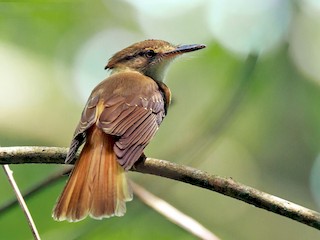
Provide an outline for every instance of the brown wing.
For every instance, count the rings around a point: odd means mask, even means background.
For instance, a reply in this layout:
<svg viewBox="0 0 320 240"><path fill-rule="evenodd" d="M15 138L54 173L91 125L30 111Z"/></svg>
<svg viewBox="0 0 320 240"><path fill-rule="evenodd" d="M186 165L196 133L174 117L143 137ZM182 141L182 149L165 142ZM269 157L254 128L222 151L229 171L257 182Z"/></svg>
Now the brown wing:
<svg viewBox="0 0 320 240"><path fill-rule="evenodd" d="M81 120L76 129L66 161L67 163L73 160L76 152L84 141L86 136L86 130L96 123L105 133L115 136L115 140L114 150L117 156L119 163L127 170L131 168L134 163L141 155L144 149L156 132L165 115L170 99L170 93L167 87L163 84L158 84L149 78L143 80L143 85L141 82L142 76L136 74L122 74L122 77L111 77L97 86L93 91L82 113ZM129 87L127 83L127 88L123 88L123 81L129 81Z"/></svg>
<svg viewBox="0 0 320 240"><path fill-rule="evenodd" d="M76 153L79 148L83 143L85 141L86 135L86 130L92 126L96 121L97 113L97 106L100 98L99 95L95 95L97 96L90 96L89 100L88 100L84 109L81 116L81 119L74 133L74 137L72 141L66 158L65 163L68 163L72 162L75 157Z"/></svg>
<svg viewBox="0 0 320 240"><path fill-rule="evenodd" d="M116 96L112 97L105 102L105 107L101 114L97 123L97 126L102 129L105 133L116 136L118 137L114 146L114 150L117 156L119 163L128 171L141 155L144 149L156 132L165 115L163 96L158 87L152 91L148 97L141 94L134 94L125 97L121 96Z"/></svg>

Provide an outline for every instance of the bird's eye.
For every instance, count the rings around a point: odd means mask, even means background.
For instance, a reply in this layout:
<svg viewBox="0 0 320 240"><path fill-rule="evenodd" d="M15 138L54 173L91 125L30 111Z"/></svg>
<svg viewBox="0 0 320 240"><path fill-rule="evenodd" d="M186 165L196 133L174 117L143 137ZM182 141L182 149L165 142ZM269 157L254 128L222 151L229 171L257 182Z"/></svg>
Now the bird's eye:
<svg viewBox="0 0 320 240"><path fill-rule="evenodd" d="M157 54L152 50L148 50L145 52L145 56L149 58L153 57Z"/></svg>

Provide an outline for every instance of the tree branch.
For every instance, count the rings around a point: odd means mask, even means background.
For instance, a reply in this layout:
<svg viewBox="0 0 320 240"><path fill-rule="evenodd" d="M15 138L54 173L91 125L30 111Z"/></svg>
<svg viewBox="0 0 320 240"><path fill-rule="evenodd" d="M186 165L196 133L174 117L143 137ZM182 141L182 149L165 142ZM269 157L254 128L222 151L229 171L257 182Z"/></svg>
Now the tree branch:
<svg viewBox="0 0 320 240"><path fill-rule="evenodd" d="M35 240L40 240L40 236L39 234L36 226L29 210L19 189L13 176L13 173L7 164L6 164L2 166L8 178L9 182L13 188L14 192L21 207L26 217L33 236Z"/></svg>
<svg viewBox="0 0 320 240"><path fill-rule="evenodd" d="M162 199L156 196L139 185L131 180L130 184L132 187L134 193L143 203L147 205L160 214L165 217L178 226L197 237L200 239L213 240L221 240L215 235L194 219L187 215L182 212Z"/></svg>
<svg viewBox="0 0 320 240"><path fill-rule="evenodd" d="M214 191L236 199L240 200L258 207L286 217L320 230L320 215L319 213L293 203L237 182L230 178L225 178L207 173L187 166L177 164L163 160L149 158L145 158L137 162L132 169L134 171L156 175L176 180ZM67 153L67 148L47 147L5 147L0 149L0 164L24 164L28 163L51 164L63 164Z"/></svg>

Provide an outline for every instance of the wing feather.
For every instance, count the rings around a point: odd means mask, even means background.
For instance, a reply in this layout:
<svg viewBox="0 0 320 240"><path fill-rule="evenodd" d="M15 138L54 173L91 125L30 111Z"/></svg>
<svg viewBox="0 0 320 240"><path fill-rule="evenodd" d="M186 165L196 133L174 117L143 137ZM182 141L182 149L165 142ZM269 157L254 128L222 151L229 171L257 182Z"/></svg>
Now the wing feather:
<svg viewBox="0 0 320 240"><path fill-rule="evenodd" d="M122 78L117 78L112 76L106 81L101 82L93 91L82 113L80 121L76 129L66 161L70 162L73 160L78 149L86 139L86 132L94 123L99 128L103 130L106 134L114 136L114 150L117 156L119 162L127 171L137 161L142 154L144 149L156 132L166 114L166 112L170 98L170 92L167 91L165 85L156 82L146 77L142 81L142 76L136 73L121 74ZM127 88L123 88L123 81L126 81Z"/></svg>
<svg viewBox="0 0 320 240"><path fill-rule="evenodd" d="M105 107L101 115L97 124L106 134L114 135L119 137L115 143L114 150L118 158L119 163L127 170L131 168L135 161L137 161L143 152L144 149L156 132L161 122L165 115L164 103L162 95L160 91L157 88L148 98L145 96L133 95L128 97L121 103L117 102L116 106L111 104L115 102L112 98L107 100L110 102L105 103ZM111 113L109 112L114 110L115 114Z"/></svg>
<svg viewBox="0 0 320 240"><path fill-rule="evenodd" d="M96 121L97 111L97 107L100 98L98 94L97 96L90 96L82 113L80 121L74 133L74 136L72 141L66 158L65 163L69 163L73 161L78 150L80 146L84 143L86 136L86 130L90 128Z"/></svg>

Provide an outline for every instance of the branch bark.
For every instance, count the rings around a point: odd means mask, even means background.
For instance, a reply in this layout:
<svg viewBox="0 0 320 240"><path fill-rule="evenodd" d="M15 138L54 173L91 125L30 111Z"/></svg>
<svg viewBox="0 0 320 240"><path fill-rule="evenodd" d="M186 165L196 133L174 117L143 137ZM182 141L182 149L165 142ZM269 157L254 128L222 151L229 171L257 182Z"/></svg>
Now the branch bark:
<svg viewBox="0 0 320 240"><path fill-rule="evenodd" d="M134 166L131 170L134 171L156 175L191 184L203 188L217 192L269 211L286 217L320 230L320 213L314 211L280 198L242 184L235 181L231 178L226 178L215 175L211 175L203 171L186 166L177 164L163 160L151 158L141 158ZM47 147L4 147L0 149L0 164L28 164L32 163L45 164L63 164L67 153L67 148Z"/></svg>

